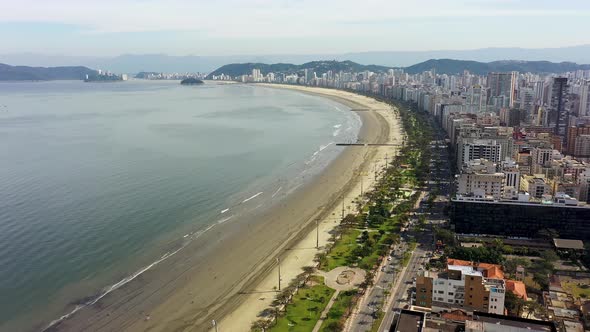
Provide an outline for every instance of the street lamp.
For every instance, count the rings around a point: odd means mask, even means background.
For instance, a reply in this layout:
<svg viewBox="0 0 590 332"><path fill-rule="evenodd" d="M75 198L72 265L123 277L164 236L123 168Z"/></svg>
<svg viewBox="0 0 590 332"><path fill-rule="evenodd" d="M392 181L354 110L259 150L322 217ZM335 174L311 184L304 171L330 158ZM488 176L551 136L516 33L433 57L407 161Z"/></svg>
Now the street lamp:
<svg viewBox="0 0 590 332"><path fill-rule="evenodd" d="M281 277L280 264L280 260L277 256L276 260L278 267L278 289L280 292L281 288Z"/></svg>
<svg viewBox="0 0 590 332"><path fill-rule="evenodd" d="M215 332L218 332L217 324L216 320L212 320L212 324L215 330Z"/></svg>
<svg viewBox="0 0 590 332"><path fill-rule="evenodd" d="M319 249L319 218L316 218L316 249Z"/></svg>

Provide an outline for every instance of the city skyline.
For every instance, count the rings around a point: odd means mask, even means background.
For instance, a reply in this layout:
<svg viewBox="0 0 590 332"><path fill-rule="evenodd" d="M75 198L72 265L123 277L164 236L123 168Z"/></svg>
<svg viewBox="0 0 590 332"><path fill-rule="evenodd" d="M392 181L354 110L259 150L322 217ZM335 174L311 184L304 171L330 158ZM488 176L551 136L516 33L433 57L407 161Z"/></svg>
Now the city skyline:
<svg viewBox="0 0 590 332"><path fill-rule="evenodd" d="M587 29L587 20L590 16L590 2L575 0L560 3L541 1L480 0L467 2L455 0L443 2L427 0L409 2L393 1L367 1L360 4L355 1L276 1L266 0L248 1L226 0L213 3L176 0L172 2L127 0L123 1L79 2L64 0L41 3L27 0L16 3L6 3L0 17L0 37L3 41L3 52L111 56L128 53L166 53L174 55L301 54L377 51L411 51L473 49L491 47L549 48L588 44L590 40L582 33L572 33Z"/></svg>

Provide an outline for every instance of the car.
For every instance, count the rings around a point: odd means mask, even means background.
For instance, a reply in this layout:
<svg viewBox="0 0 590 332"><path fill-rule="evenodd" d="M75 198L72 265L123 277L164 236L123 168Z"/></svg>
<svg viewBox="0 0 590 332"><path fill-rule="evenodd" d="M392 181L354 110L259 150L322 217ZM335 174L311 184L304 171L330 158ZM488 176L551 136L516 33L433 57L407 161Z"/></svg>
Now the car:
<svg viewBox="0 0 590 332"><path fill-rule="evenodd" d="M391 256L388 256L387 259L389 261L393 260L392 259Z"/></svg>

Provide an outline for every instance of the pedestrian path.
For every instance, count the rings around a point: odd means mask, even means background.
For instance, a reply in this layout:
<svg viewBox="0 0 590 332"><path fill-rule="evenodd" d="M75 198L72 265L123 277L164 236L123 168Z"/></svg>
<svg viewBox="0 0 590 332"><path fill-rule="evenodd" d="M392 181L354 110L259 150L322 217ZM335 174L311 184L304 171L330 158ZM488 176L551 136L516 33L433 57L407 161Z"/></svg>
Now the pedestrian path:
<svg viewBox="0 0 590 332"><path fill-rule="evenodd" d="M321 314L319 319L313 329L312 332L318 332L323 322L327 317L327 315L330 309L336 300L338 296L340 291L336 290L332 297L330 299L327 305Z"/></svg>

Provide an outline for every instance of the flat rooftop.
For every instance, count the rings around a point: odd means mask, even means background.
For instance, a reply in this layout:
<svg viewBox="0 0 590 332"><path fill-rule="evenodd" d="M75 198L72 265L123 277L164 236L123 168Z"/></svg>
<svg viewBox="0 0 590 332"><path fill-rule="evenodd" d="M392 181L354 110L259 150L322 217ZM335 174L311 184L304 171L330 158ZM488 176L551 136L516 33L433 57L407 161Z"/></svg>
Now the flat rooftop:
<svg viewBox="0 0 590 332"><path fill-rule="evenodd" d="M566 239L554 238L553 240L554 244L557 249L569 249L580 250L584 250L584 245L582 241L580 240Z"/></svg>
<svg viewBox="0 0 590 332"><path fill-rule="evenodd" d="M483 276L482 272L476 270L472 267L470 266L456 265L448 265L448 270L452 270L459 271L464 275L474 276L478 276L483 277Z"/></svg>
<svg viewBox="0 0 590 332"><path fill-rule="evenodd" d="M474 311L473 318L466 321L466 328L471 328L475 331L485 331L483 330L477 329L482 327L481 323L494 324L492 325L499 326L514 327L526 329L533 331L544 332L557 332L557 328L553 322L544 321L508 316Z"/></svg>
<svg viewBox="0 0 590 332"><path fill-rule="evenodd" d="M402 309L396 325L393 331L396 332L422 332L425 321L425 313L411 310Z"/></svg>

